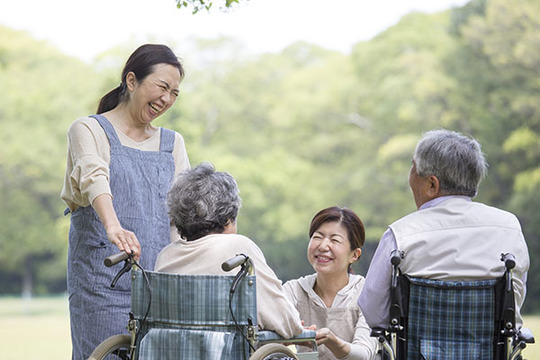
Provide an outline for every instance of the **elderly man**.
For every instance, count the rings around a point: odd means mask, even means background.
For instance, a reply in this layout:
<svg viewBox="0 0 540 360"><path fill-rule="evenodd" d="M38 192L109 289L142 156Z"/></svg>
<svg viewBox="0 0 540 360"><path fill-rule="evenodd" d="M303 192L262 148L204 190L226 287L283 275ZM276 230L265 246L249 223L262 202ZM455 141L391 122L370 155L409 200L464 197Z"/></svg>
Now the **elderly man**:
<svg viewBox="0 0 540 360"><path fill-rule="evenodd" d="M371 328L388 328L391 274L390 258L393 250L398 249L405 254L400 266L402 272L412 276L444 280L468 280L498 278L504 274L504 264L500 260L501 253L514 253L516 260L516 266L513 273L516 298L516 324L519 329L522 324L520 310L525 298L525 287L529 262L528 249L518 219L511 213L473 201L479 184L486 174L487 166L479 144L476 140L448 130L434 130L426 133L418 143L415 151L409 176L409 182L418 210L394 222L383 235L371 263L363 290L357 302Z"/></svg>

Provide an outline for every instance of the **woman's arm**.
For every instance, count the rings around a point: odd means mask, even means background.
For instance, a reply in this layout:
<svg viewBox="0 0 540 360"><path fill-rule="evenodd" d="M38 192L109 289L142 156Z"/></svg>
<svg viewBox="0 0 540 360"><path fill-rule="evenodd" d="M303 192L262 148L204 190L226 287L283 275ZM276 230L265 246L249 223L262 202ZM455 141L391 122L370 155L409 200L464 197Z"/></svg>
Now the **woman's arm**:
<svg viewBox="0 0 540 360"><path fill-rule="evenodd" d="M364 323L356 327L355 334L352 344L338 337L328 328L323 328L317 331L316 336L316 341L319 346L324 344L333 354L336 358L344 360L368 360L372 359L376 351L376 342L375 338L370 337L370 331L363 319L358 321Z"/></svg>
<svg viewBox="0 0 540 360"><path fill-rule="evenodd" d="M249 256L253 262L257 279L256 283L257 293L257 309L259 321L259 325L265 329L274 331L285 338L290 338L301 333L304 330L297 310L287 298L281 282L277 277L272 269L268 265L262 252L258 246L250 240L248 244L244 243L242 250Z"/></svg>
<svg viewBox="0 0 540 360"><path fill-rule="evenodd" d="M135 259L139 259L141 253L140 244L137 238L133 232L123 229L118 219L113 206L112 197L108 194L103 194L96 197L92 205L99 217L106 231L109 241L118 247L119 251L133 252Z"/></svg>
<svg viewBox="0 0 540 360"><path fill-rule="evenodd" d="M92 118L80 118L73 122L68 131L68 151L66 171L62 197L73 212L77 207L83 207L90 206L97 196L106 193L111 194L110 186L108 182L109 176L110 148L107 136L97 121Z"/></svg>
<svg viewBox="0 0 540 360"><path fill-rule="evenodd" d="M316 341L319 346L324 344L335 356L339 359L345 358L351 352L351 347L349 343L337 337L330 329L326 328L322 328L316 332Z"/></svg>
<svg viewBox="0 0 540 360"><path fill-rule="evenodd" d="M371 337L371 330L369 326L368 326L362 313L360 312L359 316L355 330L353 341L350 345L350 353L342 359L353 360L360 360L371 359L375 358L375 356L377 349L377 340L375 337Z"/></svg>

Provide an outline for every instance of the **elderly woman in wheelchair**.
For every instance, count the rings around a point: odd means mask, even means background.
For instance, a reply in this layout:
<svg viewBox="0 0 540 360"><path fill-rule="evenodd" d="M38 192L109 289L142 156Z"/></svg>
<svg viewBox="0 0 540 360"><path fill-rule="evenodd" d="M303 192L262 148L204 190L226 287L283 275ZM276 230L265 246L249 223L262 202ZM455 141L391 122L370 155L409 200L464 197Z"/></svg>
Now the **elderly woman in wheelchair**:
<svg viewBox="0 0 540 360"><path fill-rule="evenodd" d="M290 304L285 297L281 282L267 264L260 248L250 239L237 233L237 217L241 204L238 187L232 176L224 172L216 172L211 164L203 163L179 176L169 192L168 200L169 214L172 222L182 238L164 248L158 256L154 271L190 275L227 275L220 265L240 252L249 256L255 268L257 279L257 302L259 327L274 331L286 339L303 332L303 328L298 313Z"/></svg>
<svg viewBox="0 0 540 360"><path fill-rule="evenodd" d="M118 349L112 351L113 346L107 345L93 359L108 358L101 353L120 353L120 358L147 359L239 360L244 359L318 359L314 330L304 330L298 312L286 298L281 282L267 264L260 248L250 239L237 233L236 221L241 202L237 185L233 177L226 172L217 172L211 164L203 163L193 169L178 176L168 195L169 216L182 238L164 248L158 256L154 271L132 270L132 319L128 327L134 336L130 339L130 349L124 349L125 357ZM297 355L290 345L296 343L312 345L311 353ZM241 266L236 276L230 275L229 270ZM124 348L127 340L126 335L122 339Z"/></svg>

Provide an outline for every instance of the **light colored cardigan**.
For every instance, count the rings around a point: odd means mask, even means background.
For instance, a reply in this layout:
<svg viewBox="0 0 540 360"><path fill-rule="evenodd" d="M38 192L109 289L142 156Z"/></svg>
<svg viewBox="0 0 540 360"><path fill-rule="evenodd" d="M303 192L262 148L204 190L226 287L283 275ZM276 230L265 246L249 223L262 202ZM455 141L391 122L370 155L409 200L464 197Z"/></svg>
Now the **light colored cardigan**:
<svg viewBox="0 0 540 360"><path fill-rule="evenodd" d="M283 284L288 296L298 310L301 318L306 326L316 325L317 329L328 328L340 339L350 343L351 351L344 359L351 360L366 360L374 358L376 350L376 340L370 336L371 330L367 324L356 302L364 283L364 277L357 275L349 275L349 283L337 293L331 308L327 307L321 298L313 290L318 274L312 274L295 280L291 280ZM322 345L319 348L319 360L333 360L337 359L326 346Z"/></svg>
<svg viewBox="0 0 540 360"><path fill-rule="evenodd" d="M250 257L254 265L256 278L257 308L258 324L261 329L272 330L284 337L288 338L301 333L303 329L298 312L286 298L282 283L276 276L273 270L268 266L261 250L253 241L244 236L236 234L212 234L193 241L187 241L183 239L178 240L164 248L158 256L155 267L155 271L188 275L234 275L235 272L224 272L221 267L222 263L238 254L242 253Z"/></svg>

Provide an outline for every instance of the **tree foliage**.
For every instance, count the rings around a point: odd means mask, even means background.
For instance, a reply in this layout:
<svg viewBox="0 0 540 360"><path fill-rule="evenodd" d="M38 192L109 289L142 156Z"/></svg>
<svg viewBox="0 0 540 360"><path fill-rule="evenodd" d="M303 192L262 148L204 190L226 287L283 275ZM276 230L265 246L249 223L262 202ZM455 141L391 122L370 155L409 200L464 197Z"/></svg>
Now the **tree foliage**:
<svg viewBox="0 0 540 360"><path fill-rule="evenodd" d="M65 219L61 217L62 207L58 191L61 186L61 169L65 167L66 128L73 119L71 114L87 112L90 101L95 95L93 86L97 85L91 76L92 70L81 62L65 56L47 45L33 40L23 33L0 27L3 40L0 44L0 90L3 95L0 99L0 122L2 129L0 136L2 147L0 159L0 270L16 274L23 279L23 291L28 294L32 288L38 291L47 291L47 287L39 284L48 284L58 291L64 288L65 267Z"/></svg>
<svg viewBox="0 0 540 360"><path fill-rule="evenodd" d="M192 7L192 13L195 14L202 10L210 11L216 1L210 0L176 0L177 4L177 8L182 9L180 8L185 8ZM222 10L230 8L235 4L239 3L239 0L224 0L223 4Z"/></svg>
<svg viewBox="0 0 540 360"><path fill-rule="evenodd" d="M358 43L350 56L299 41L279 53L248 57L236 40L224 38L196 40L188 51L183 44L176 44L176 52L184 58L187 73L178 102L157 123L183 133L192 165L205 160L213 162L219 170L228 171L237 179L243 200L238 230L258 242L281 279L295 278L313 271L306 259L309 221L318 210L331 205L346 206L357 212L367 227L367 242L362 260L355 270L365 274L374 247L389 223L415 209L407 182L411 155L418 138L426 131L440 126L472 135L480 140L490 166L489 176L481 186L478 200L514 212L521 221L531 254L526 310L538 310L540 275L534 255L540 254L540 216L537 208L540 201L540 3L531 0L475 0L460 8L436 14L412 13L371 40ZM11 281L2 287L4 293L21 289L10 280L23 280L28 263L35 278L35 288L53 292L64 279L68 219L61 216L64 204L58 199L65 165L65 132L73 119L92 113L101 94L114 86L129 49L114 49L104 54L90 67L22 34L0 27L7 41L0 46L0 116L2 149L0 160L0 274Z"/></svg>

